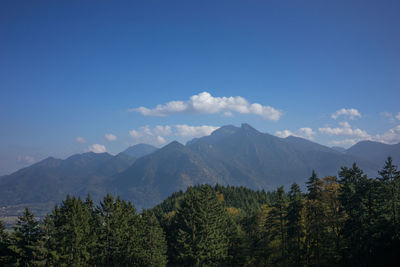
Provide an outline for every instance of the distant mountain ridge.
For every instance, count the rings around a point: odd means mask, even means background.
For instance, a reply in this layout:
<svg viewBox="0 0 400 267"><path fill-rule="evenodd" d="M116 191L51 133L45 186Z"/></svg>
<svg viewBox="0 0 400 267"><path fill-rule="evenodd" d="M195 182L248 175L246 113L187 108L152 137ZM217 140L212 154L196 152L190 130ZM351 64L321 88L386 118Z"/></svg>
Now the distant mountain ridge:
<svg viewBox="0 0 400 267"><path fill-rule="evenodd" d="M400 143L391 145L372 141L361 141L344 151L348 155L361 157L371 161L376 162L383 166L384 163L387 157L390 156L393 158L393 163L396 165L400 165Z"/></svg>
<svg viewBox="0 0 400 267"><path fill-rule="evenodd" d="M123 152L115 156L113 156L108 153L98 153L88 152L86 153L73 155L64 160L58 159L51 157L45 159L28 167L19 170L9 175L0 177L0 206L17 205L35 205L37 204L51 206L64 198L66 194L72 194L82 196L86 196L88 192L95 196L104 194L106 190L103 185L107 178L124 170L134 163L136 158ZM135 146L128 148L130 153L137 155L138 157L148 154L151 148L157 149L149 145L142 146L138 144L138 150L135 152Z"/></svg>
<svg viewBox="0 0 400 267"><path fill-rule="evenodd" d="M89 192L95 200L108 192L122 197L133 202L139 208L150 208L174 192L192 185L208 183L213 184L244 186L253 189L273 189L281 185L288 186L295 181L302 186L314 169L320 177L331 175L336 175L342 166L350 166L354 161L372 178L383 165L389 151L397 163L400 159L400 145L387 145L378 143L362 142L342 152L301 138L292 136L281 138L265 133L261 133L246 123L239 127L229 125L221 127L208 136L194 139L184 144L174 141L159 149L149 145L142 144L131 147L115 156L106 153L96 154L91 152L72 156L64 160L49 158L9 175L0 177L0 206L23 205L32 206L47 203L55 204L69 194L84 196Z"/></svg>

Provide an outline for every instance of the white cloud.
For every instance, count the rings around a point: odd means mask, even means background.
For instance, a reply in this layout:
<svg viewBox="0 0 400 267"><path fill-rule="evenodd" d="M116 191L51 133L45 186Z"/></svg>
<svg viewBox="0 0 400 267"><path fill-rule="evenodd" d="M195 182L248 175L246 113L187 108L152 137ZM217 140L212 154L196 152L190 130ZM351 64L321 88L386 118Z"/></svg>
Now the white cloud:
<svg viewBox="0 0 400 267"><path fill-rule="evenodd" d="M395 116L396 118L396 119L400 120L400 112Z"/></svg>
<svg viewBox="0 0 400 267"><path fill-rule="evenodd" d="M300 128L297 133L300 137L304 137L304 138L312 140L315 134L316 134L312 129L308 127L303 127L305 128Z"/></svg>
<svg viewBox="0 0 400 267"><path fill-rule="evenodd" d="M171 101L162 105L158 105L153 109L142 107L129 109L130 112L134 111L146 116L165 116L176 113L189 113L212 114L221 113L225 116L232 116L234 111L241 114L251 114L260 116L266 119L275 121L279 120L282 115L282 111L277 110L270 106L266 105L264 106L258 103L250 103L244 98L240 96L232 97L213 97L209 92L203 92L199 94L191 96L189 100L185 101Z"/></svg>
<svg viewBox="0 0 400 267"><path fill-rule="evenodd" d="M116 139L118 138L114 135L110 133L111 134L105 134L105 136L104 136L106 140L110 142L118 140Z"/></svg>
<svg viewBox="0 0 400 267"><path fill-rule="evenodd" d="M400 142L400 125L397 125L397 126L393 128L382 134L379 134L374 137L374 140L377 141L389 144L396 144Z"/></svg>
<svg viewBox="0 0 400 267"><path fill-rule="evenodd" d="M28 164L32 164L36 161L34 157L32 156L27 155L23 156L19 155L17 159L18 162L26 163Z"/></svg>
<svg viewBox="0 0 400 267"><path fill-rule="evenodd" d="M88 151L90 151L96 153L105 153L106 151L106 147L103 145L98 144L94 144L88 147Z"/></svg>
<svg viewBox="0 0 400 267"><path fill-rule="evenodd" d="M137 129L130 130L129 133L131 137L135 140L135 144L140 143L144 143L156 145L161 145L166 143L166 142L165 138L160 135L160 132L168 133L168 129L170 129L170 126L159 126L161 127L156 126L155 128L151 129L150 126L146 125L141 127Z"/></svg>
<svg viewBox="0 0 400 267"><path fill-rule="evenodd" d="M352 129L348 122L341 122L340 124L343 128L319 128L320 132L325 134L339 136L344 136L353 137L348 139L340 140L334 140L329 142L330 144L335 145L353 145L360 141L368 140L390 144L395 144L400 143L400 125L398 125L394 128L390 129L382 134L370 135L365 131L360 129Z"/></svg>
<svg viewBox="0 0 400 267"><path fill-rule="evenodd" d="M329 135L347 136L360 138L361 139L370 139L371 137L367 132L358 128L354 129L353 130L348 122L340 122L339 125L342 126L341 128L337 127L338 128L333 128L327 127L318 129L321 133Z"/></svg>
<svg viewBox="0 0 400 267"><path fill-rule="evenodd" d="M78 136L78 138L77 136L75 140L77 141L75 142L82 143L86 143L86 141L83 137Z"/></svg>
<svg viewBox="0 0 400 267"><path fill-rule="evenodd" d="M161 144L165 144L166 142L166 140L161 136L157 136L156 138L158 143Z"/></svg>
<svg viewBox="0 0 400 267"><path fill-rule="evenodd" d="M220 127L204 125L200 126L191 126L184 124L181 125L176 125L175 127L177 131L176 135L178 135L184 137L200 137L209 135L214 131Z"/></svg>
<svg viewBox="0 0 400 267"><path fill-rule="evenodd" d="M289 136L295 136L307 139L312 140L316 133L310 128L308 127L304 127L299 129L295 132L292 132L288 130L278 131L275 132L275 135L282 138L285 138Z"/></svg>
<svg viewBox="0 0 400 267"><path fill-rule="evenodd" d="M288 130L285 130L281 131L277 131L276 130L275 135L282 138L285 138L289 136L294 136L294 133Z"/></svg>
<svg viewBox="0 0 400 267"><path fill-rule="evenodd" d="M171 128L172 127L168 125L164 126L159 125L155 126L153 130L155 134L162 135L166 136L171 135L172 131Z"/></svg>
<svg viewBox="0 0 400 267"><path fill-rule="evenodd" d="M343 108L338 110L330 116L334 119L340 118L338 117L343 116L350 118L351 119L355 119L357 117L361 117L361 115L358 110L353 108L349 109L347 109Z"/></svg>
<svg viewBox="0 0 400 267"><path fill-rule="evenodd" d="M129 133L131 137L136 138L140 138L142 135L140 131L136 130L130 130Z"/></svg>
<svg viewBox="0 0 400 267"><path fill-rule="evenodd" d="M150 127L149 125L143 126L129 131L130 136L135 140L135 144L140 143L146 143L156 145L161 145L167 142L164 136L168 136L172 135L186 138L195 137L200 137L208 135L220 127L214 126L205 125L199 126L193 126L184 124L172 126L170 125L158 125L154 127Z"/></svg>
<svg viewBox="0 0 400 267"><path fill-rule="evenodd" d="M358 139L345 139L343 140L334 140L329 142L330 144L335 146L350 145L350 146L355 144L360 141L362 140Z"/></svg>

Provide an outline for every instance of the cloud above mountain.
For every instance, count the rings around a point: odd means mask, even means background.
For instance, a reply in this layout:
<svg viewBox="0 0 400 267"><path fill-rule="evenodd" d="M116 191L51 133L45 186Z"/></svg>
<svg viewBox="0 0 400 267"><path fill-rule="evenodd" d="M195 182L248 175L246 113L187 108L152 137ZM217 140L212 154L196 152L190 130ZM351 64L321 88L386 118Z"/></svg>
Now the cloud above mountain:
<svg viewBox="0 0 400 267"><path fill-rule="evenodd" d="M76 137L75 141L79 143L86 143L86 141L83 137L79 136L77 137Z"/></svg>
<svg viewBox="0 0 400 267"><path fill-rule="evenodd" d="M176 125L175 127L177 131L176 135L178 135L182 137L200 137L209 135L214 131L220 127L204 125L200 126L191 126L184 124L181 125Z"/></svg>
<svg viewBox="0 0 400 267"><path fill-rule="evenodd" d="M294 132L293 132L289 130L277 131L276 130L275 135L282 138L285 138L289 136L294 136L303 138L311 140L313 140L313 139L315 135L317 133L313 131L312 128L307 127L303 127Z"/></svg>
<svg viewBox="0 0 400 267"><path fill-rule="evenodd" d="M105 136L104 136L106 140L110 142L118 140L117 139L117 137L113 134L109 133L111 134L105 134Z"/></svg>
<svg viewBox="0 0 400 267"><path fill-rule="evenodd" d="M105 146L100 144L94 144L88 147L88 151L96 153L105 153L107 151Z"/></svg>
<svg viewBox="0 0 400 267"><path fill-rule="evenodd" d="M342 116L353 120L354 119L357 117L359 117L360 119L361 115L360 112L356 109L352 108L348 109L343 108L336 111L336 112L331 115L331 116L333 119L337 119Z"/></svg>
<svg viewBox="0 0 400 267"><path fill-rule="evenodd" d="M148 125L140 127L139 128L130 130L129 135L136 141L133 143L146 143L156 145L162 145L167 142L165 138L167 136L171 136L187 138L201 137L208 135L220 127L215 126L205 125L195 126L184 124L180 124L178 125L159 125L152 127Z"/></svg>
<svg viewBox="0 0 400 267"><path fill-rule="evenodd" d="M146 116L165 116L173 114L181 113L204 114L221 114L225 116L233 116L233 113L258 115L267 120L278 121L282 115L282 111L276 109L270 106L257 103L251 103L241 96L219 97L215 97L207 92L203 92L192 96L186 101L177 100L158 105L154 108L141 107L129 109L130 112L138 112Z"/></svg>
<svg viewBox="0 0 400 267"><path fill-rule="evenodd" d="M339 122L340 127L333 128L329 127L320 128L318 129L320 133L331 135L349 136L356 137L363 139L368 139L372 137L364 130L362 130L358 128L353 129L349 123L347 122Z"/></svg>

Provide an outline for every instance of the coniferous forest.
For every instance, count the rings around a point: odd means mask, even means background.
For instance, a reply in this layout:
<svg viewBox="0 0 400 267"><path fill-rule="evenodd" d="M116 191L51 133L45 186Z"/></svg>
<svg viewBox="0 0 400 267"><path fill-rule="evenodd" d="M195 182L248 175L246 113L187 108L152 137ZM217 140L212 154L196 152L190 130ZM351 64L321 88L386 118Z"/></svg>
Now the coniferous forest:
<svg viewBox="0 0 400 267"><path fill-rule="evenodd" d="M68 196L39 222L27 208L10 232L0 222L0 266L7 266L294 266L396 266L400 260L400 172L389 157L376 177L367 177L355 163L351 168L342 167L338 176L319 177L315 172L311 173L304 191L296 183L286 190L282 186L272 192L254 191L243 187L198 185L175 193L154 208L138 213L133 204L108 194L98 205L88 196L85 200Z"/></svg>

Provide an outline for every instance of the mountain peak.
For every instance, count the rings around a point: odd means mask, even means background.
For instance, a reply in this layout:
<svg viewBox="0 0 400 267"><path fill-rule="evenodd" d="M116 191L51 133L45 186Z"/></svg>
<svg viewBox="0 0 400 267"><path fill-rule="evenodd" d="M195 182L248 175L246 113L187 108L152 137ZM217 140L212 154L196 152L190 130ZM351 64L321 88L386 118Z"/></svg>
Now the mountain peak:
<svg viewBox="0 0 400 267"><path fill-rule="evenodd" d="M220 140L229 136L237 132L240 128L236 127L232 125L226 125L219 128L214 131L208 136L204 136L199 138L195 138L187 142L186 145L189 146L193 145L200 141L205 142L209 144L214 144Z"/></svg>
<svg viewBox="0 0 400 267"><path fill-rule="evenodd" d="M179 142L175 140L171 142L170 143L163 147L163 149L166 148L171 148L169 149L174 148L180 148L185 146Z"/></svg>
<svg viewBox="0 0 400 267"><path fill-rule="evenodd" d="M246 132L251 133L258 133L256 134L260 133L260 132L248 124L246 123L242 123L241 125L241 129Z"/></svg>

